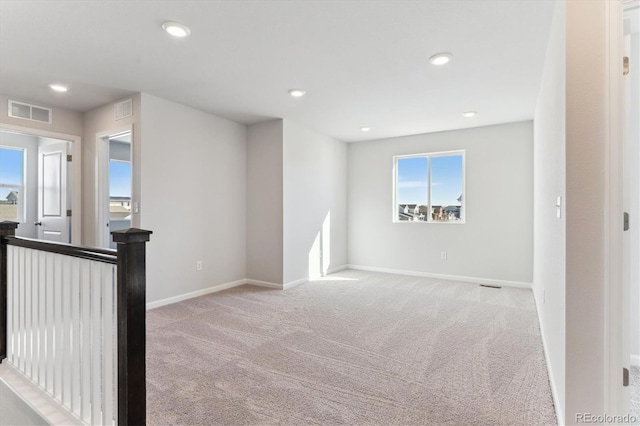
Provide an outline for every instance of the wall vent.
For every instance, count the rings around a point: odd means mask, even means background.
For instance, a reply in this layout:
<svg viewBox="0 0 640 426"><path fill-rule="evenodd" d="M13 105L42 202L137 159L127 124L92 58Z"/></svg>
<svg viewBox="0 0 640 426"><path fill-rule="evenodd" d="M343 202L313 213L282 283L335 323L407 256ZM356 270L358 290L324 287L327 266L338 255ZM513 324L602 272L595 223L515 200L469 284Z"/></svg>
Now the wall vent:
<svg viewBox="0 0 640 426"><path fill-rule="evenodd" d="M115 104L114 109L114 119L117 120L132 116L132 99L128 99L126 100Z"/></svg>
<svg viewBox="0 0 640 426"><path fill-rule="evenodd" d="M44 123L51 124L52 120L52 109L13 100L8 100L8 115L9 117L22 119Z"/></svg>

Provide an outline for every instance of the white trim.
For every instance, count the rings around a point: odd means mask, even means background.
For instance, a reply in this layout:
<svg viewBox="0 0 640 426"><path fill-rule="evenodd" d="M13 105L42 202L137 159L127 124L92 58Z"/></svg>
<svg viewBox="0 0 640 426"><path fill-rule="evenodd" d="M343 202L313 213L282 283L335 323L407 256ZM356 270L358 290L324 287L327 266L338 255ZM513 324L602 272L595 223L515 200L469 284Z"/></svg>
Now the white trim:
<svg viewBox="0 0 640 426"><path fill-rule="evenodd" d="M348 269L348 265L346 264L333 268L328 269L325 276L328 275L332 274Z"/></svg>
<svg viewBox="0 0 640 426"><path fill-rule="evenodd" d="M465 224L466 220L464 203L466 198L465 192L466 188L465 181L466 183L466 164L465 159L466 153L466 149L426 153L397 155L393 156L392 181L392 198L393 202L392 211L392 223L396 224L401 223L414 223ZM454 156L462 156L462 193L463 201L461 202L460 221L440 221L432 220L429 212L424 221L403 221L398 219L398 205L397 198L398 160L410 158L426 158L427 162L427 205L428 211L431 212L432 206L432 184L431 180L432 170L431 164L432 158L438 158Z"/></svg>
<svg viewBox="0 0 640 426"><path fill-rule="evenodd" d="M533 291L534 298L540 331L543 349L548 376L549 381L558 425L564 425L564 415L563 408L560 404L557 387L554 377L553 370L550 360L546 335L541 317L540 306L537 299L537 293Z"/></svg>
<svg viewBox="0 0 640 426"><path fill-rule="evenodd" d="M303 278L283 284L282 287L283 290L286 290L299 285L309 282L310 278Z"/></svg>
<svg viewBox="0 0 640 426"><path fill-rule="evenodd" d="M307 277L296 280L283 284L281 284L263 281L250 279L246 279L246 284L269 288L284 290L286 290L308 282L316 278ZM348 265L345 264L334 268L329 269L324 276L348 269Z"/></svg>
<svg viewBox="0 0 640 426"><path fill-rule="evenodd" d="M62 407L62 405L41 388L25 376L6 360L0 366L0 378L5 384L12 391L37 413L51 424L80 425L86 424Z"/></svg>
<svg viewBox="0 0 640 426"><path fill-rule="evenodd" d="M358 265L353 265L349 264L347 268L351 269L394 274L441 279L466 282L511 287L527 289L532 289L532 283L511 281L472 277L457 276L445 274L439 274L424 272L400 270L394 269L373 267Z"/></svg>
<svg viewBox="0 0 640 426"><path fill-rule="evenodd" d="M622 130L622 60L622 1L616 0L607 3L605 9L606 19L605 72L605 96L602 103L605 109L605 180L604 184L605 198L604 221L604 279L605 283L604 302L604 369L604 412L614 415L628 413L629 405L629 388L622 386L621 370L627 366L629 354L628 324L625 320L628 316L628 291L626 287L629 282L625 275L623 257L623 234L621 220L623 213L623 168L624 164Z"/></svg>
<svg viewBox="0 0 640 426"><path fill-rule="evenodd" d="M28 135L52 138L72 142L73 172L72 205L72 234L71 243L78 245L82 244L82 189L80 187L82 180L82 158L81 143L82 139L80 136L55 132L27 127L18 126L4 123L0 123L0 130Z"/></svg>
<svg viewBox="0 0 640 426"><path fill-rule="evenodd" d="M208 294L239 286L247 283L248 280L242 279L234 281L215 285L211 287L201 290L191 292L149 303L146 304L146 309L149 310L163 306L198 297Z"/></svg>
<svg viewBox="0 0 640 426"><path fill-rule="evenodd" d="M632 354L631 354L630 358L630 362L631 366L633 366L640 367L640 355Z"/></svg>
<svg viewBox="0 0 640 426"><path fill-rule="evenodd" d="M8 99L8 117L16 119L26 120L31 121L38 123L52 124L52 109L50 108L32 104L12 99ZM11 107L15 104L29 107L30 115L28 118L12 114L13 108ZM48 121L37 120L33 118L33 108L35 108L48 111Z"/></svg>
<svg viewBox="0 0 640 426"><path fill-rule="evenodd" d="M245 280L246 284L262 287L282 290L283 289L283 285L281 284L263 281L251 279L247 279Z"/></svg>
<svg viewBox="0 0 640 426"><path fill-rule="evenodd" d="M115 136L126 133L130 133L131 183L131 226L133 226L134 207L134 198L133 177L134 173L133 152L134 147L133 140L133 124L117 127L98 132L95 137L95 180L94 203L96 216L95 219L96 245L105 248L110 248L111 240L110 230L105 226L110 222L109 203L109 164L110 156L109 152L110 148L109 139Z"/></svg>

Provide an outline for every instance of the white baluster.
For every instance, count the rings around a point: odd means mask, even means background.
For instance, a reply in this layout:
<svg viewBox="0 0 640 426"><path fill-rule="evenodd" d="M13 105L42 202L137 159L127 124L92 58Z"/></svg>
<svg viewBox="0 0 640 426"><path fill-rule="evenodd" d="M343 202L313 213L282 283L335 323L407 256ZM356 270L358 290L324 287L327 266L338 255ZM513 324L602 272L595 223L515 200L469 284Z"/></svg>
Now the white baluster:
<svg viewBox="0 0 640 426"><path fill-rule="evenodd" d="M91 262L86 260L81 260L81 276L80 280L81 298L81 308L82 346L81 371L81 393L82 397L81 418L88 422L91 418L90 414L91 376L91 307L90 303L91 285L91 276L90 272Z"/></svg>
<svg viewBox="0 0 640 426"><path fill-rule="evenodd" d="M60 257L54 254L53 259L54 270L52 286L54 287L54 315L55 319L54 330L54 353L55 359L54 382L54 397L62 403L62 374L63 352L63 320L62 295L63 291L62 284L62 274L61 261Z"/></svg>
<svg viewBox="0 0 640 426"><path fill-rule="evenodd" d="M39 316L40 320L39 325L39 367L38 382L41 386L45 386L46 380L46 353L47 334L46 330L47 322L46 313L47 293L46 270L46 257L44 252L38 252L37 261L39 296Z"/></svg>
<svg viewBox="0 0 640 426"><path fill-rule="evenodd" d="M54 319L54 298L55 294L54 283L54 274L53 255L50 253L45 253L45 259L46 305L46 316L47 320L46 337L47 344L46 351L46 378L45 382L46 390L53 395L54 393Z"/></svg>
<svg viewBox="0 0 640 426"><path fill-rule="evenodd" d="M102 362L101 358L102 352L102 340L101 325L102 321L101 304L101 291L100 287L101 281L101 269L100 265L92 261L91 270L91 310L92 316L91 320L92 334L92 359L91 378L92 382L91 399L91 421L92 425L101 424L102 416L102 399L101 394Z"/></svg>
<svg viewBox="0 0 640 426"><path fill-rule="evenodd" d="M31 304L32 300L31 277L31 269L30 250L23 250L23 263L24 267L23 276L23 284L25 301L24 308L24 346L25 350L24 355L24 374L30 377L32 372L32 321L32 313Z"/></svg>
<svg viewBox="0 0 640 426"><path fill-rule="evenodd" d="M73 258L71 261L71 294L72 298L71 305L72 327L72 380L71 384L72 396L70 409L75 414L80 416L80 406L81 396L80 379L81 365L80 361L81 357L81 320L80 308L81 298L80 285L81 263L79 258Z"/></svg>
<svg viewBox="0 0 640 426"><path fill-rule="evenodd" d="M102 323L103 335L103 388L102 392L103 396L103 424L113 425L113 367L115 340L113 325L113 307L114 301L113 294L114 278L113 274L114 268L111 264L102 264L101 279L103 310L103 319Z"/></svg>
<svg viewBox="0 0 640 426"><path fill-rule="evenodd" d="M15 288L14 270L15 248L12 246L8 246L7 255L7 277L8 281L7 290L7 326L8 338L7 359L13 364L15 364L15 340L16 336L15 329L15 314L17 303L16 305L14 286Z"/></svg>

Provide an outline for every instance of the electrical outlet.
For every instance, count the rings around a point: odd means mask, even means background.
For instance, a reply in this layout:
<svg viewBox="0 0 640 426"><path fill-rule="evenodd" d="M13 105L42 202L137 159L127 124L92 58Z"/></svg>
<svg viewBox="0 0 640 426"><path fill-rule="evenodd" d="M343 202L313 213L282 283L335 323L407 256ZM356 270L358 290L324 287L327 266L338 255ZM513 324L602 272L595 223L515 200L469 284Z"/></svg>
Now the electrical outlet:
<svg viewBox="0 0 640 426"><path fill-rule="evenodd" d="M199 259L196 263L196 269L197 271L201 271L203 268L202 261L200 260Z"/></svg>
<svg viewBox="0 0 640 426"><path fill-rule="evenodd" d="M447 252L443 251L442 253L441 251L441 260L446 261L447 259Z"/></svg>

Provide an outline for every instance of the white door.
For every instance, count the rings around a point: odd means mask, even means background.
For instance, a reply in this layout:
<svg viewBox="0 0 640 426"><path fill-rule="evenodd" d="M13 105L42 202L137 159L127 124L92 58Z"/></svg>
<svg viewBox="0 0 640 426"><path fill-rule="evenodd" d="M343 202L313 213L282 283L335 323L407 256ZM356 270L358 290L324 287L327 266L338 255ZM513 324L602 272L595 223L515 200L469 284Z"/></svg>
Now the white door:
<svg viewBox="0 0 640 426"><path fill-rule="evenodd" d="M36 223L38 230L38 239L69 243L67 208L67 190L66 186L67 168L67 141L39 147L38 154L38 219Z"/></svg>

